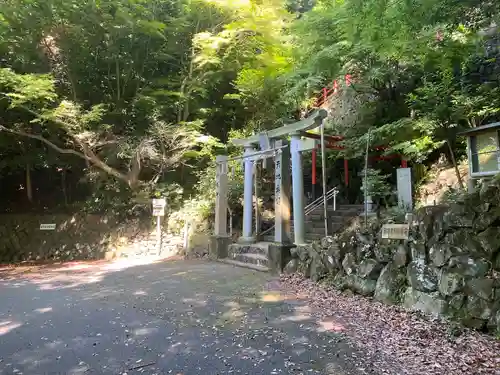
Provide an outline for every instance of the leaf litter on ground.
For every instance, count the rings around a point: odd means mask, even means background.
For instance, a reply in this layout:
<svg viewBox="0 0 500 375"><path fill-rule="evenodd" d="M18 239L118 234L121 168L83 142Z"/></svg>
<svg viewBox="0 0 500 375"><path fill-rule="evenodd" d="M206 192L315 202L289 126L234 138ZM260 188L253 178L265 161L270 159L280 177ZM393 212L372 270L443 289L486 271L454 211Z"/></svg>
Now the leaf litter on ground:
<svg viewBox="0 0 500 375"><path fill-rule="evenodd" d="M386 305L369 298L343 293L333 288L315 283L297 274L292 275L282 275L280 279L280 290L290 298L304 299L312 309L312 312L319 321L329 321L331 327L340 327L350 342L358 348L377 360L373 362L374 370L382 374L399 375L500 375L500 341L491 336L467 329L459 329L452 323L407 311L400 307Z"/></svg>

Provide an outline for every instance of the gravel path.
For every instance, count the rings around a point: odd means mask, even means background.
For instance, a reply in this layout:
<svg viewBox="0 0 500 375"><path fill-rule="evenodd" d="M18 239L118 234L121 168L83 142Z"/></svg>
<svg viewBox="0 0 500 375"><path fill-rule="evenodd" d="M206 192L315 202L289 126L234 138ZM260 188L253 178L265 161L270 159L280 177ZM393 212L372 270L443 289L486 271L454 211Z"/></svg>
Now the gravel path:
<svg viewBox="0 0 500 375"><path fill-rule="evenodd" d="M316 374L349 375L378 374L369 356L351 347L345 334L336 326L316 318L307 301L295 299L285 302L277 289L280 285L265 274L217 263L178 260L147 264L105 263L78 263L55 267L32 267L0 271L0 374L115 374L207 374Z"/></svg>
<svg viewBox="0 0 500 375"><path fill-rule="evenodd" d="M388 306L360 296L345 294L331 288L326 288L305 279L298 275L281 277L281 292L291 300L296 299L306 302L311 308L316 318L338 328L347 335L350 341L367 354L376 359L372 364L378 373L398 375L500 375L500 340L471 330L456 330L456 326L408 312L398 307Z"/></svg>

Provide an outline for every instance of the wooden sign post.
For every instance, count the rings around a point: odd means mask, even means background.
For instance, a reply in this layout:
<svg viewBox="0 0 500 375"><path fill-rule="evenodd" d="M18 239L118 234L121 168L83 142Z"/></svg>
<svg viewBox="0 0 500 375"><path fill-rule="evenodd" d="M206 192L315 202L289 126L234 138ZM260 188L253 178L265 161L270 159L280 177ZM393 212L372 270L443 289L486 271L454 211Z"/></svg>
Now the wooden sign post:
<svg viewBox="0 0 500 375"><path fill-rule="evenodd" d="M161 217L165 216L166 200L165 198L154 198L152 201L153 216L156 216L156 229L157 241L158 255L160 254L161 250Z"/></svg>

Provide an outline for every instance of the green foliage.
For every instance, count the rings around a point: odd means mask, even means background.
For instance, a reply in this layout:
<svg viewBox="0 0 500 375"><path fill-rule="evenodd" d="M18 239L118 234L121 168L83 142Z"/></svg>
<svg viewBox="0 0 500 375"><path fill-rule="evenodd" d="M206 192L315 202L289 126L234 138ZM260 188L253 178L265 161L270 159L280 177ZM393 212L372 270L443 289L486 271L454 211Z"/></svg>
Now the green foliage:
<svg viewBox="0 0 500 375"><path fill-rule="evenodd" d="M0 120L0 168L8 175L23 174L31 168L71 167L90 188L89 206L93 209L121 206L145 205L152 195L168 195L173 207L186 205L186 217L197 211L201 220L210 220L214 196L215 156L223 152L234 156L242 151L224 144L231 138L247 136L259 130L273 128L297 119L313 105L319 90L337 80L340 85L337 93L326 105L331 114L326 128L329 133L344 136L343 152L331 153L330 157L363 157L370 128L370 146L386 146L385 153L400 153L414 163L428 163L444 150L453 160L464 152L465 143L456 135L460 130L500 119L498 28L500 6L494 1L417 0L410 2L365 1L255 0L242 1L218 0L104 0L95 2L68 0L4 0L0 12ZM241 210L242 163L231 164L231 209ZM385 177L376 173L370 176L374 195L386 198L389 194ZM348 87L342 77L350 73L353 83Z"/></svg>
<svg viewBox="0 0 500 375"><path fill-rule="evenodd" d="M46 74L25 74L23 75L17 74L9 68L0 68L0 94L9 99L11 107L15 107L23 105L44 105L53 102L56 98L54 82L51 76Z"/></svg>
<svg viewBox="0 0 500 375"><path fill-rule="evenodd" d="M346 145L350 156L360 156L366 143L366 132L369 126L374 129L375 145L390 145L388 152L404 152L409 159L421 162L434 150L441 148L445 140L453 139L460 128L475 126L495 119L498 112L498 65L485 47L488 42L484 28L499 15L498 8L488 3L435 1L389 2L379 0L361 1L350 0L341 2L322 1L293 25L292 32L296 42L296 68L290 79L293 92L307 97L336 78L341 84L344 73L352 74L354 84L349 88L342 87L331 105L334 113L332 130L347 137ZM352 98L352 91L362 98L356 105ZM350 95L349 116L343 111ZM473 19L467 16L474 7L477 16ZM476 80L480 74L482 83Z"/></svg>
<svg viewBox="0 0 500 375"><path fill-rule="evenodd" d="M361 189L364 193L366 187L367 195L372 197L376 201L383 200L381 201L387 202L388 197L393 194L393 191L390 184L388 182L389 175L382 175L381 171L368 168L366 178L366 180L363 176L363 183Z"/></svg>

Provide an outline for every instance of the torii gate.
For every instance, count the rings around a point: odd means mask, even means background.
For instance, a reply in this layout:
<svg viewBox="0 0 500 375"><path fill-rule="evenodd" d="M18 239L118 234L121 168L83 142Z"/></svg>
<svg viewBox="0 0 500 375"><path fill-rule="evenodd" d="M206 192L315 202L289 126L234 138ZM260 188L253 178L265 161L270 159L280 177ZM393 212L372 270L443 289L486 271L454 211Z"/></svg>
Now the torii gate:
<svg viewBox="0 0 500 375"><path fill-rule="evenodd" d="M212 244L215 248L224 248L228 242L227 224L228 192L228 172L227 163L231 160L240 159L244 160L244 179L243 232L238 242L248 244L255 242L256 238L252 232L253 193L254 179L253 168L256 161L274 157L275 173L275 242L285 245L291 244L290 231L290 177L288 168L291 153L293 196L294 238L293 244L300 245L305 243L305 215L304 210L305 204L302 159L301 152L316 149L316 141L311 139L302 139L303 132L312 129L323 126L323 121L328 115L326 110L320 109L315 111L306 119L243 139L232 140L233 145L244 147L244 156L230 159L226 156L217 156L216 196L215 219L215 229ZM290 134L291 142L290 148L284 138ZM270 149L260 144L268 142ZM257 145L261 146L262 151L256 151Z"/></svg>

